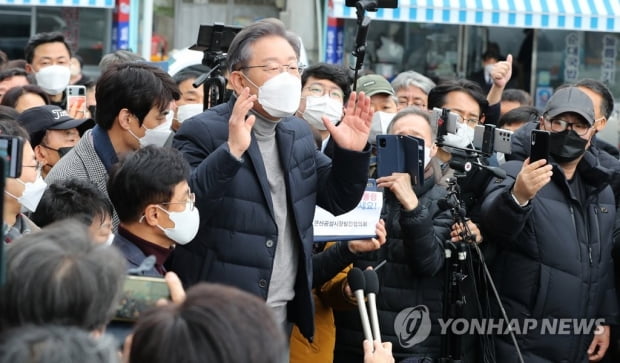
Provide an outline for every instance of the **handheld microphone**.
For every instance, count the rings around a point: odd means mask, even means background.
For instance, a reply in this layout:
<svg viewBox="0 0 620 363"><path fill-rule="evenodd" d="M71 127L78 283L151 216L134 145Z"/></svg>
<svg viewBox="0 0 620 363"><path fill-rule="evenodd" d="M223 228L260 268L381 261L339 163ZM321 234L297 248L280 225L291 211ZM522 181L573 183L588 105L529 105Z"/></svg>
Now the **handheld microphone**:
<svg viewBox="0 0 620 363"><path fill-rule="evenodd" d="M364 274L361 269L355 267L350 270L347 276L347 280L356 298L361 321L364 334L366 339L372 342L373 340L368 315L365 304L364 299L365 279Z"/></svg>
<svg viewBox="0 0 620 363"><path fill-rule="evenodd" d="M370 320L372 328L372 332L375 340L381 341L381 336L378 317L376 301L376 296L379 291L379 282L377 274L374 270L364 270L363 272L365 279L365 289L367 297L368 304L368 308L370 313Z"/></svg>

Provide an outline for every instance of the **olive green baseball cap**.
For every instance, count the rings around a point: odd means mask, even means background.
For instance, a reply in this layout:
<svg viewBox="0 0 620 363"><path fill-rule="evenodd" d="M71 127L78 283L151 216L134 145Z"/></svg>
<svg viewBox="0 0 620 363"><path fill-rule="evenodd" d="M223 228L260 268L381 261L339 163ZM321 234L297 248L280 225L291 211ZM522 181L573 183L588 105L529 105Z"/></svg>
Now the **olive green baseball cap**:
<svg viewBox="0 0 620 363"><path fill-rule="evenodd" d="M388 94L394 96L395 92L389 82L383 76L375 74L364 76L358 79L356 92L364 92L366 96L372 96L378 94Z"/></svg>

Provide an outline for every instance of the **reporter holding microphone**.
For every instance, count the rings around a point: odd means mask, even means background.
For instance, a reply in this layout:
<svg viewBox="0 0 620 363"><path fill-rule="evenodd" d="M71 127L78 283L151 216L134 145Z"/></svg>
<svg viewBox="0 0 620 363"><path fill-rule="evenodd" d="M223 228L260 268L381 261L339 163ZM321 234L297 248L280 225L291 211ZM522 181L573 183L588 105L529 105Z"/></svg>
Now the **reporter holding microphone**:
<svg viewBox="0 0 620 363"><path fill-rule="evenodd" d="M444 241L451 239L451 233L458 231L448 211L441 211L436 202L447 194L445 188L436 184L434 177L438 163L431 161L437 150L427 112L416 108L405 108L396 115L388 128L388 133L414 136L423 139L425 144L425 172L423 186L413 186L408 173L397 173L377 179L377 185L384 188L384 205L381 217L385 220L388 240L380 249L359 256L355 266L364 270L368 267L375 267L385 260L386 264L377 270L379 288L376 301L380 336L373 336L373 343L365 339L360 320L360 315L356 309L334 311L336 327L336 344L333 362L390 362L391 354L396 361L416 362L425 358L435 359L440 357L441 340L438 319L442 317L444 274ZM416 342L417 335L425 333L421 329L412 332L410 326L419 326L421 321L412 321L414 317L433 321L429 336ZM343 284L331 284L333 289L349 290ZM464 343L463 349L468 355L475 350ZM472 232L479 235L479 230L473 225L469 225ZM418 308L417 314L405 314L413 308ZM338 295L327 292L330 297ZM465 358L465 362L476 361ZM426 311L418 306L426 306Z"/></svg>

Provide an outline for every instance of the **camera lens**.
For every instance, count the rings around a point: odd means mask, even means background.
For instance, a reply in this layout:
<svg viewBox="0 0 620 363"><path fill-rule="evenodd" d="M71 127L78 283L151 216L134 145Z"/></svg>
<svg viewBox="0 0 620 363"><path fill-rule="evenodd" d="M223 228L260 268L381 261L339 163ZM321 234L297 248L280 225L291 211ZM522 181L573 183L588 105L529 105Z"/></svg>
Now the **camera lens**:
<svg viewBox="0 0 620 363"><path fill-rule="evenodd" d="M379 146L381 147L385 147L386 145L386 140L384 139L380 139L379 142Z"/></svg>

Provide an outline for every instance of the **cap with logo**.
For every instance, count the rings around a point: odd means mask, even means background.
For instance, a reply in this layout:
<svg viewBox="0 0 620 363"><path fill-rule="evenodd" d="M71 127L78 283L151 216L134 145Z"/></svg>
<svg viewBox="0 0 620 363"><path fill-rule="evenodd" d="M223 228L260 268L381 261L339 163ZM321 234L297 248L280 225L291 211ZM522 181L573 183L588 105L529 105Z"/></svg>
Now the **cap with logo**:
<svg viewBox="0 0 620 363"><path fill-rule="evenodd" d="M19 124L26 129L29 134L32 147L40 144L47 130L65 130L77 128L81 135L88 129L95 125L93 119L72 119L64 109L54 105L46 105L31 108L22 112L18 118Z"/></svg>
<svg viewBox="0 0 620 363"><path fill-rule="evenodd" d="M593 104L589 96L582 91L575 87L568 87L557 90L551 97L546 105L544 113L546 117L550 119L567 112L576 113L580 115L591 126L594 122L594 109Z"/></svg>
<svg viewBox="0 0 620 363"><path fill-rule="evenodd" d="M394 96L395 92L389 82L383 76L374 74L372 75L367 75L359 78L356 85L356 92L364 92L368 97L378 94L388 94Z"/></svg>

